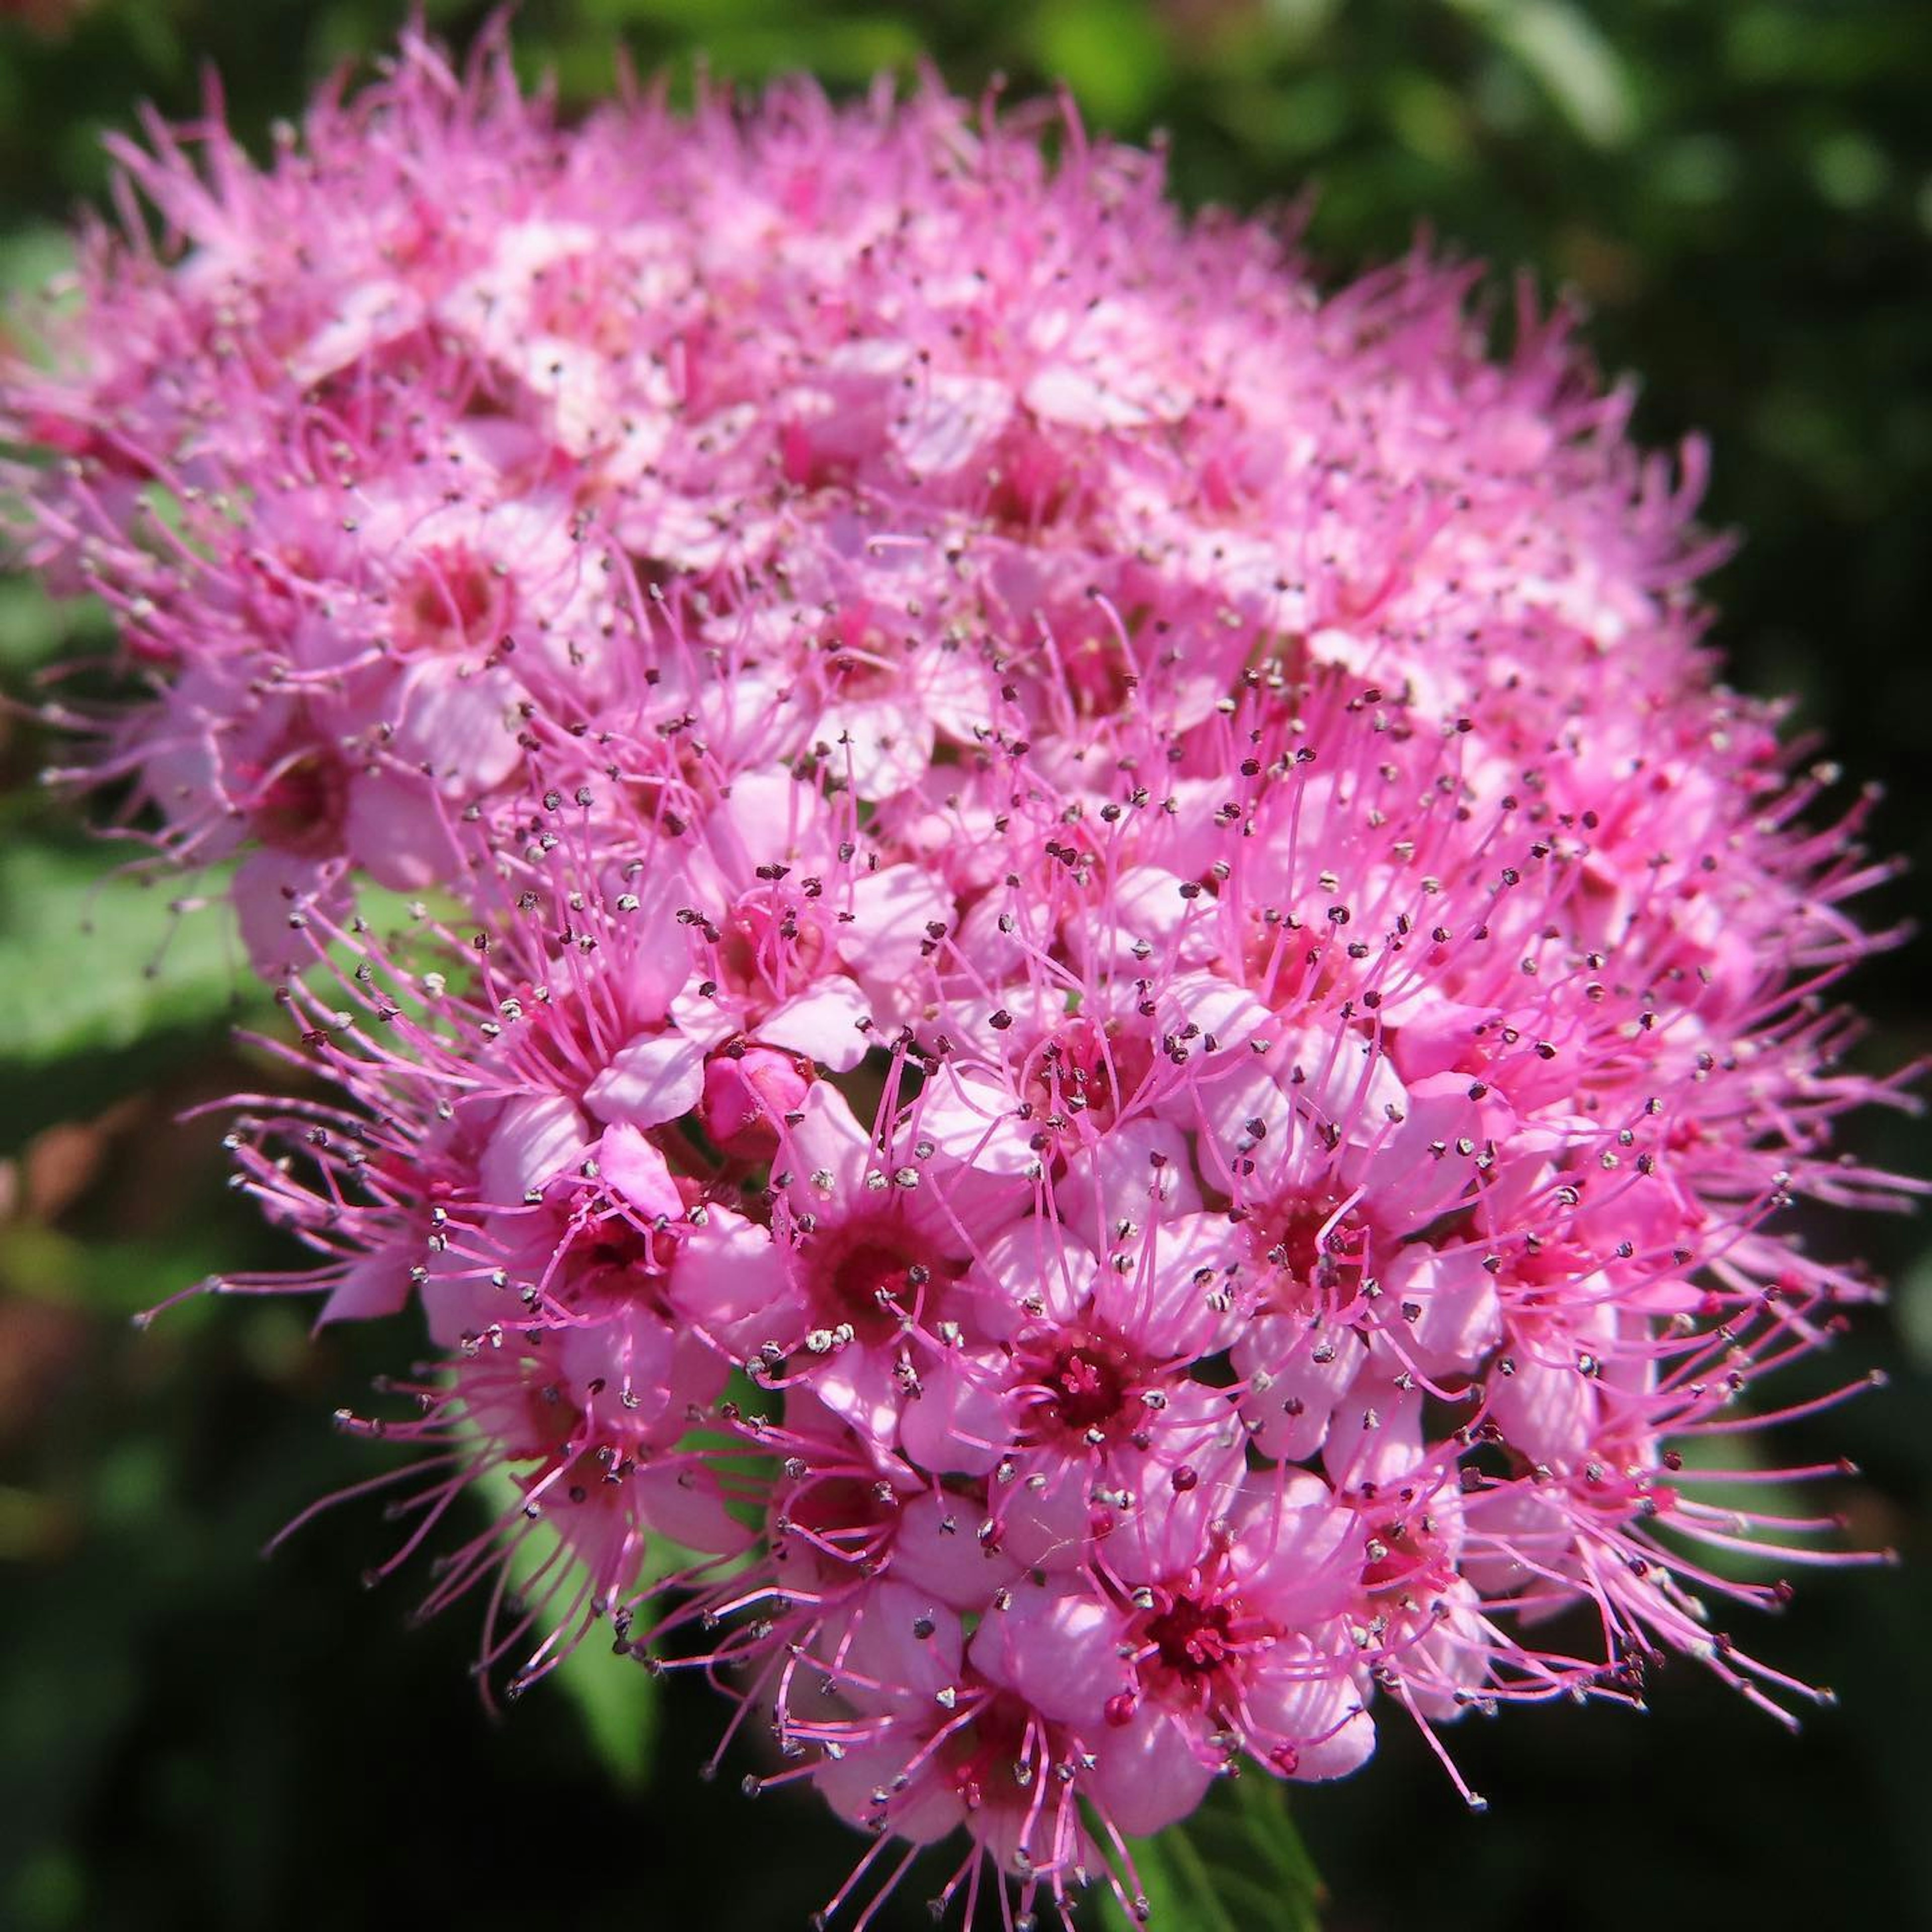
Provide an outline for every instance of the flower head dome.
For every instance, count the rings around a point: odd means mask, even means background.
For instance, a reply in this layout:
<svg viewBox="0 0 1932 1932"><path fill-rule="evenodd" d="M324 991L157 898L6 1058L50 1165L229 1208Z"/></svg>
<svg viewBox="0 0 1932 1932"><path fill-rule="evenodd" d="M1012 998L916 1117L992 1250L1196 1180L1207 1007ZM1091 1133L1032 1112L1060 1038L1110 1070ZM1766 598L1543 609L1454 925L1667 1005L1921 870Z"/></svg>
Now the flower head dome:
<svg viewBox="0 0 1932 1932"><path fill-rule="evenodd" d="M801 1779L879 1840L838 1906L963 1831L948 1900L1001 1887L1064 1910L1088 1878L1136 1894L1127 1840L1184 1818L1220 1777L1326 1779L1360 1768L1388 1720L1449 1732L1462 1711L1568 1694L1635 1700L1654 1650L1684 1650L1774 1707L1808 1694L1737 1648L1710 1606L1769 1597L1706 1565L1705 1546L1816 1554L1814 1521L1714 1509L1682 1448L1744 1426L1758 1378L1819 1344L1867 1282L1798 1246L1790 1204L1895 1204L1907 1186L1834 1154L1838 1117L1898 1087L1845 1072L1830 986L1870 946L1846 907L1874 879L1851 816L1820 830L1772 709L1721 688L1693 584L1715 550L1690 524L1702 459L1642 455L1553 315L1492 353L1466 271L1423 253L1324 295L1274 226L1176 212L1151 155L1090 140L1063 110L975 110L932 85L836 106L803 83L676 117L649 96L563 125L489 46L461 73L418 38L379 81L330 91L262 164L214 125L121 155L152 218L91 234L52 369L0 378L7 433L59 460L13 472L35 562L115 607L131 678L85 770L127 784L139 825L184 863L228 860L245 934L340 1102L252 1097L234 1138L241 1184L319 1253L311 1274L226 1285L322 1290L325 1321L416 1313L440 1354L388 1430L424 1448L410 1550L476 1475L508 1473L518 1508L446 1562L430 1601L484 1587L485 1660L528 1682L601 1622L650 1666L712 1676ZM558 1553L514 1618L493 1578L540 1521ZM379 942L370 886L424 895L413 932Z"/></svg>

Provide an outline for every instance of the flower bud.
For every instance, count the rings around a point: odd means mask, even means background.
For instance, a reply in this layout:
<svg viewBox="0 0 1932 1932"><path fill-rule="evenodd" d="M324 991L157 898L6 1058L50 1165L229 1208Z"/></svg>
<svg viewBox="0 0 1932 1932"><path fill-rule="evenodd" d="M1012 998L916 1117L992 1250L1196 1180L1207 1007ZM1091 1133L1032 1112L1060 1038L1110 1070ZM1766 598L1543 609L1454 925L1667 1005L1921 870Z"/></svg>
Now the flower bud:
<svg viewBox="0 0 1932 1932"><path fill-rule="evenodd" d="M753 1162L769 1159L778 1148L778 1126L787 1114L796 1112L813 1078L808 1064L791 1054L772 1048L736 1042L713 1053L706 1060L699 1119L706 1134L721 1150L735 1159Z"/></svg>

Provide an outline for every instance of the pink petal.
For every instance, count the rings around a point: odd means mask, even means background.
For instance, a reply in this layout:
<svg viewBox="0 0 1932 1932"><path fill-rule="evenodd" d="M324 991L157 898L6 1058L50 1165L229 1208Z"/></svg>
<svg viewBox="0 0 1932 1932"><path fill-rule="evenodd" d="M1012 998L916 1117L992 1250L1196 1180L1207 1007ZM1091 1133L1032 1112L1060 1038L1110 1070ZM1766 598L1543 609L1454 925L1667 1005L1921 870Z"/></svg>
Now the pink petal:
<svg viewBox="0 0 1932 1932"><path fill-rule="evenodd" d="M414 782L388 771L358 772L350 784L343 834L346 848L376 883L394 891L415 892L452 879L460 868L460 858L446 813L426 782Z"/></svg>
<svg viewBox="0 0 1932 1932"><path fill-rule="evenodd" d="M907 1456L917 1466L932 1474L984 1475L994 1468L1007 1448L1011 1431L1003 1399L1002 1357L990 1351L970 1354L955 1350L921 1375L919 1395L906 1402L900 1420L900 1440Z"/></svg>
<svg viewBox="0 0 1932 1932"><path fill-rule="evenodd" d="M1194 1743L1184 1724L1158 1702L1143 1697L1125 1726L1101 1730L1094 1738L1098 1761L1088 1787L1096 1808L1124 1835L1148 1837L1184 1818L1196 1808L1216 1775L1210 1758Z"/></svg>
<svg viewBox="0 0 1932 1932"><path fill-rule="evenodd" d="M607 1184L644 1220L670 1219L682 1216L683 1204L662 1153L647 1140L638 1127L624 1120L607 1127L598 1144L596 1158L599 1172Z"/></svg>
<svg viewBox="0 0 1932 1932"><path fill-rule="evenodd" d="M696 1108L703 1092L704 1055L700 1047L679 1034L668 1034L640 1041L620 1051L585 1090L584 1103L595 1118L608 1122L624 1122L635 1128L653 1127L680 1118Z"/></svg>
<svg viewBox="0 0 1932 1932"><path fill-rule="evenodd" d="M849 1071L862 1059L869 1044L867 1036L872 1016L869 1004L856 984L842 977L829 980L776 1009L755 1030L760 1041L812 1058L833 1072Z"/></svg>
<svg viewBox="0 0 1932 1932"><path fill-rule="evenodd" d="M385 1250L364 1256L355 1262L333 1288L317 1319L317 1327L338 1321L377 1318L399 1312L408 1301L412 1286L408 1264L400 1255Z"/></svg>
<svg viewBox="0 0 1932 1932"><path fill-rule="evenodd" d="M311 906L319 906L334 918L346 915L350 896L340 882L338 866L266 847L248 854L236 871L230 889L242 938L253 964L262 976L272 981L304 970L316 958L316 946L291 919L298 921Z"/></svg>
<svg viewBox="0 0 1932 1932"><path fill-rule="evenodd" d="M971 462L1004 429L1014 409L1013 392L1006 382L992 378L964 375L932 375L921 383L892 424L894 446L913 475L922 481L956 472Z"/></svg>
<svg viewBox="0 0 1932 1932"><path fill-rule="evenodd" d="M419 762L456 797L472 798L503 782L518 768L522 756L515 733L516 709L521 689L508 673L500 669L461 675L455 663L439 660L415 667L405 679L394 743L396 753L412 764Z"/></svg>
<svg viewBox="0 0 1932 1932"><path fill-rule="evenodd" d="M971 1661L984 1676L1017 1694L1045 1716L1096 1732L1102 1728L1107 1702L1132 1683L1131 1673L1115 1650L1124 1627L1120 1612L1106 1600L1083 1590L1027 1585L1015 1593L1009 1609L988 1612L972 1640Z"/></svg>
<svg viewBox="0 0 1932 1932"><path fill-rule="evenodd" d="M558 1096L538 1096L514 1099L502 1108L478 1165L482 1190L486 1199L504 1207L522 1202L532 1190L539 1190L565 1170L580 1162L590 1140L581 1116L570 1102Z"/></svg>

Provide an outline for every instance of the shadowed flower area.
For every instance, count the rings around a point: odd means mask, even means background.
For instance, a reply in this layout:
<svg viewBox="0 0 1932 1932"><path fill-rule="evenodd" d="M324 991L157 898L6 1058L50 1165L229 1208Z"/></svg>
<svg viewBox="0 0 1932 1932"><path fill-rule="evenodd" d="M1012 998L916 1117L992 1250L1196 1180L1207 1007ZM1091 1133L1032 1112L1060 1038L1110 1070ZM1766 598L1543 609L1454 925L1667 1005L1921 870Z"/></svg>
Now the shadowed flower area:
<svg viewBox="0 0 1932 1932"><path fill-rule="evenodd" d="M1932 1263L1911 1208L1931 1150L1911 1089L1928 1042L1910 930L1924 832L1924 560L1910 515L1929 479L1932 28L1914 8L1058 0L1022 9L530 0L507 41L478 7L433 4L410 31L370 3L0 7L0 434L1 671L0 1918L30 1928L338 1924L373 1900L483 1926L631 1917L727 1926L1058 1923L1245 1928L1783 1924L1932 1915L1922 1690Z"/></svg>

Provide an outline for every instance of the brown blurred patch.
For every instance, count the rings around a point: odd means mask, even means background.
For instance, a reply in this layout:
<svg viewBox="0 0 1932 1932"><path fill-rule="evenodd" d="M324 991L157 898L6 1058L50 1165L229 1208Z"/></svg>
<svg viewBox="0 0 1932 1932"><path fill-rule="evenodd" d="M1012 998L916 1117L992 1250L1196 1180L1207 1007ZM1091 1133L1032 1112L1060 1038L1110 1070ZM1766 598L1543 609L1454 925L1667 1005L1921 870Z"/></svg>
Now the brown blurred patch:
<svg viewBox="0 0 1932 1932"><path fill-rule="evenodd" d="M86 1196L112 1152L114 1139L139 1124L147 1103L136 1096L116 1103L92 1121L59 1123L44 1130L29 1143L21 1162L20 1210L26 1218L50 1226Z"/></svg>
<svg viewBox="0 0 1932 1932"><path fill-rule="evenodd" d="M94 0L0 0L0 21L17 21L44 39L62 39L94 3Z"/></svg>
<svg viewBox="0 0 1932 1932"><path fill-rule="evenodd" d="M11 1448L29 1436L62 1396L86 1348L89 1324L82 1309L0 1289L0 1450Z"/></svg>
<svg viewBox="0 0 1932 1932"><path fill-rule="evenodd" d="M1596 308L1626 308L1644 295L1646 279L1644 260L1636 248L1594 227L1574 224L1559 228L1554 238L1554 251L1562 274Z"/></svg>

